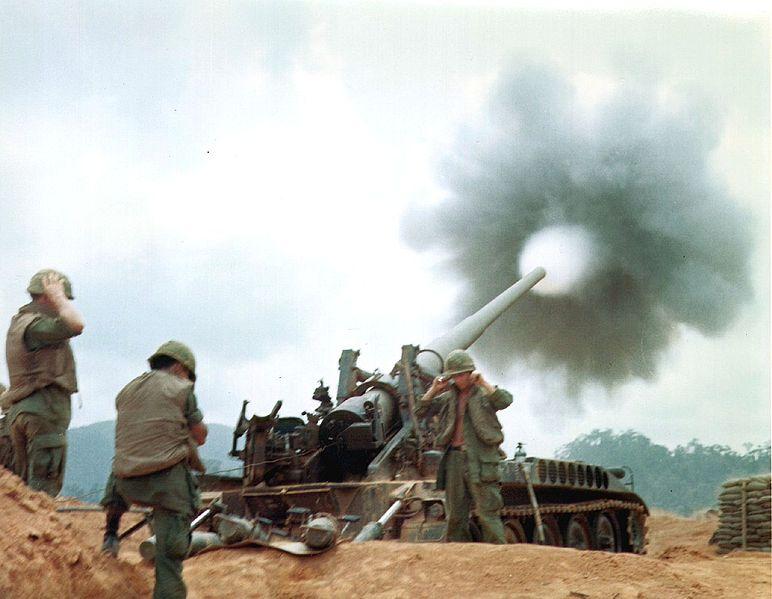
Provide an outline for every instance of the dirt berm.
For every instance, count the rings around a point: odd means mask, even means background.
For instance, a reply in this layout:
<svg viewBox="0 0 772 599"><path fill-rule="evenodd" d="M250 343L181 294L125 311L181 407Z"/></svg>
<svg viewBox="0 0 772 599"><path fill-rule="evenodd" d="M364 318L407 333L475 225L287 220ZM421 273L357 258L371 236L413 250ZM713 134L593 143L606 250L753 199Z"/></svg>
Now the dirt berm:
<svg viewBox="0 0 772 599"><path fill-rule="evenodd" d="M772 592L772 559L769 554L735 553L720 557L707 542L717 523L715 517L681 518L657 512L649 520L649 546L647 556L590 552L526 545L493 546L480 544L401 544L381 541L360 545L344 544L319 557L299 558L264 549L221 550L194 557L184 564L190 599L237 597L302 599L356 597L389 598L570 598L647 599L676 598L769 598ZM0 471L0 598L126 598L150 596L154 570L140 563L136 545L146 534L143 530L122 546L119 561L97 556L103 520L100 513L55 513L55 502L42 494L30 492L12 475ZM128 526L140 516L130 514L124 525Z"/></svg>
<svg viewBox="0 0 772 599"><path fill-rule="evenodd" d="M150 579L145 572L122 560L112 560L98 554L94 549L92 523L87 524L67 515L55 512L55 502L44 493L32 492L16 477L0 466L0 598L32 598L39 599L73 597L146 597L151 590Z"/></svg>

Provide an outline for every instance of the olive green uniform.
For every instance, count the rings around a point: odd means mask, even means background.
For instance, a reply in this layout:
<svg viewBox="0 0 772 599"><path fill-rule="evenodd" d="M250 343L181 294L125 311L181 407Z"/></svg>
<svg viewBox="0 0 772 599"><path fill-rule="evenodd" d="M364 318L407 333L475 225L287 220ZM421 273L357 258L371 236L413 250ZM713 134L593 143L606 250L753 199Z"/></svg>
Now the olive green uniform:
<svg viewBox="0 0 772 599"><path fill-rule="evenodd" d="M66 462L66 434L71 418L71 394L77 391L77 385L74 360L68 339L76 335L57 314L33 302L22 307L14 318L9 329L6 350L11 386L0 399L10 430L14 456L14 470L32 489L44 491L53 497L62 489Z"/></svg>
<svg viewBox="0 0 772 599"><path fill-rule="evenodd" d="M13 448L9 429L5 415L0 415L0 466L13 472Z"/></svg>
<svg viewBox="0 0 772 599"><path fill-rule="evenodd" d="M0 407L0 466L12 470L13 468L13 451L10 433L10 428L5 410ZM6 388L1 382L0 385L0 397L5 392Z"/></svg>
<svg viewBox="0 0 772 599"><path fill-rule="evenodd" d="M457 448L451 447L455 429L459 391L453 388L433 398L420 400L416 411L419 417L432 407L439 410L440 422L440 432L436 441L437 446L445 450L438 472L437 489L446 489L447 531L446 539L451 542L465 542L472 541L469 525L470 505L475 504L484 542L505 544L504 529L499 513L503 504L499 487L500 444L503 440L502 429L495 412L512 404L512 395L503 389L497 389L488 395L482 387L475 386L468 396L462 424L463 432L463 445Z"/></svg>
<svg viewBox="0 0 772 599"><path fill-rule="evenodd" d="M125 455L118 455L122 448L122 430L127 431L130 437L137 438L158 419L149 413L143 425L120 405L121 394L132 391L132 385L152 377L160 378L167 377L166 382L173 382L174 375L159 371L151 371L132 381L119 395L116 403L119 415L116 427L116 456L101 504L108 510L108 527L112 513L116 533L121 516L132 503L153 507L152 526L156 539L155 575L156 579L153 598L158 599L176 599L186 597L186 589L182 576L182 563L187 553L191 539L190 524L193 517L200 507L200 497L197 484L191 472L190 463L195 463L197 457L190 455L170 465L157 456L163 452L156 452L155 459L148 453L150 460L143 467L138 459L133 461ZM187 394L184 402L171 406L170 413L179 408L179 422L184 424L184 438L188 438L187 428L203 421L203 416L198 407L192 384L180 382L180 391ZM173 399L161 393L156 400L167 404ZM150 439L148 443L152 452L158 448ZM127 414L133 422L123 423ZM124 476L128 473L142 472L134 476ZM153 464L161 466L161 470L154 470ZM180 434L180 448L183 441Z"/></svg>

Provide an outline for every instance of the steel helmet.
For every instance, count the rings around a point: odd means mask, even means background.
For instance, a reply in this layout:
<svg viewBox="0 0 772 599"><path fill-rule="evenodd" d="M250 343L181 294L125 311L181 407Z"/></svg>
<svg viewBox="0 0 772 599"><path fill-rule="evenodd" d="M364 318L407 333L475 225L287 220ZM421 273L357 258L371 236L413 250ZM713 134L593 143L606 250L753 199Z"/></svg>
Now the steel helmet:
<svg viewBox="0 0 772 599"><path fill-rule="evenodd" d="M196 381L196 363L194 355L188 346L178 341L171 340L161 345L154 354L149 357L148 361L152 367L154 359L161 356L167 356L177 361L190 371L192 381Z"/></svg>
<svg viewBox="0 0 772 599"><path fill-rule="evenodd" d="M41 295L44 293L43 280L47 275L52 274L59 276L62 279L64 288L65 295L70 299L74 299L72 292L72 286L67 276L60 272L53 269L42 269L34 274L31 279L27 288L27 292L34 295Z"/></svg>
<svg viewBox="0 0 772 599"><path fill-rule="evenodd" d="M473 360L466 351L459 349L451 351L446 358L444 370L441 376L451 376L467 372L471 372L475 370L475 366Z"/></svg>

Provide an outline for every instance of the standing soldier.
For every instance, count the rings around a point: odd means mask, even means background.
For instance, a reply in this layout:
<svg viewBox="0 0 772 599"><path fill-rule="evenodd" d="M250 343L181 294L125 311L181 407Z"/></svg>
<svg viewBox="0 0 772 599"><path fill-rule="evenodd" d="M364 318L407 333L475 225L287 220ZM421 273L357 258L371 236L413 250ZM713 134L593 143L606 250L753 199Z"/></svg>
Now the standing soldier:
<svg viewBox="0 0 772 599"><path fill-rule="evenodd" d="M450 542L468 542L473 540L470 532L469 517L471 502L475 504L484 542L505 544L504 528L500 516L502 501L499 486L500 445L503 440L502 428L495 413L513 403L511 394L488 383L477 370L469 354L462 350L453 350L448 354L442 375L437 377L420 401L416 411L419 418L433 406L439 410L440 424L436 445L445 450L438 472L437 488L446 490L447 528L446 538Z"/></svg>
<svg viewBox="0 0 772 599"><path fill-rule="evenodd" d="M0 398L10 429L14 455L14 470L32 489L44 491L53 497L62 489L66 458L66 434L71 418L71 394L78 391L74 358L68 339L83 332L84 324L82 317L70 301L73 297L70 281L56 270L44 269L33 276L27 289L33 300L22 307L12 319L7 335L6 354L11 387Z"/></svg>
<svg viewBox="0 0 772 599"><path fill-rule="evenodd" d="M163 344L148 360L151 370L134 379L121 390L116 399L117 417L113 466L102 503L106 510L106 529L103 551L116 556L118 552L118 529L122 515L132 503L153 507L152 524L156 539L154 599L173 599L186 597L186 589L182 576L182 562L187 554L191 537L190 526L192 518L200 505L200 497L191 470L205 471L197 453L197 446L204 445L208 432L193 391L196 378L194 355L186 345L175 340Z"/></svg>

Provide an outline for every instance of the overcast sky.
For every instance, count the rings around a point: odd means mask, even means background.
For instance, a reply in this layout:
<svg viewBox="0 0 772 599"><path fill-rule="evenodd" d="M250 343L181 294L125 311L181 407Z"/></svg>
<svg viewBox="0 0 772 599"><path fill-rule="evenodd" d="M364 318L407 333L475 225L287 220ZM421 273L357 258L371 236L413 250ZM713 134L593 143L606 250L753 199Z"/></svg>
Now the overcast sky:
<svg viewBox="0 0 772 599"><path fill-rule="evenodd" d="M769 252L769 29L767 17L753 12L536 11L498 3L188 2L25 2L0 3L0 321L7 322L24 299L27 280L38 268L54 267L70 275L87 330L74 342L81 390L75 401L73 427L114 417L114 394L147 366L145 360L161 342L174 337L190 344L199 361L199 402L209 421L234 425L243 399L250 399L252 412L267 413L279 398L286 416L311 408L310 394L321 376L334 388L340 349L361 349L360 366L390 371L404 343L425 343L442 333L463 309L464 277L449 264L447 246L408 242L409 214L438 214L454 208L444 166L486 119L497 91L524 68L540 69L565 82L582 105L592 108L629 85L675 104L684 99L706 109L693 121L698 132L707 118L706 178L722 189L721 202L742 222L748 289L739 289L728 322L710 332L674 319L667 341L646 378L631 377L609 388L589 384L569 402L555 372L523 361L506 366L485 351L475 354L492 381L513 391L516 403L502 414L509 452L520 439L531 453L551 454L558 446L593 428L634 429L669 447L694 439L738 448L770 439ZM706 281L688 279L682 283L694 297ZM474 202L464 216L477 223ZM700 233L710 240L712 224Z"/></svg>

